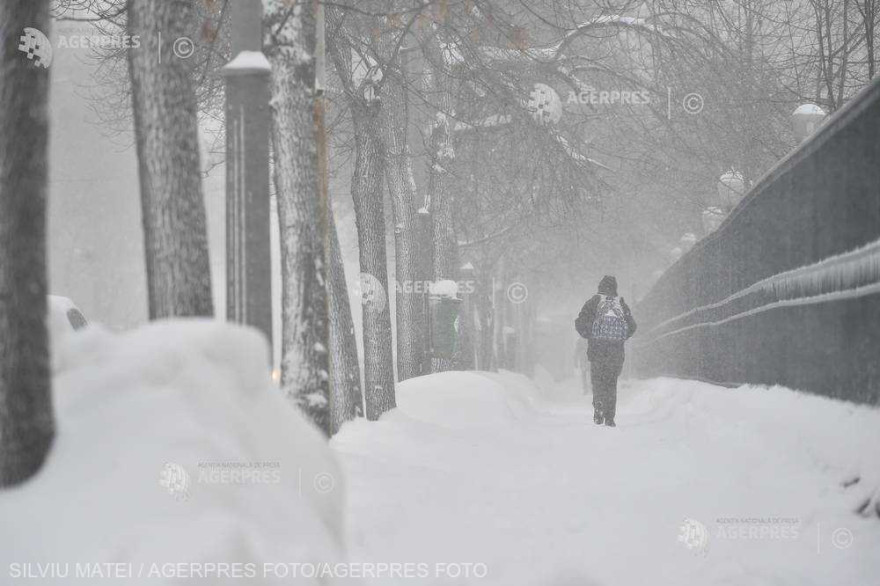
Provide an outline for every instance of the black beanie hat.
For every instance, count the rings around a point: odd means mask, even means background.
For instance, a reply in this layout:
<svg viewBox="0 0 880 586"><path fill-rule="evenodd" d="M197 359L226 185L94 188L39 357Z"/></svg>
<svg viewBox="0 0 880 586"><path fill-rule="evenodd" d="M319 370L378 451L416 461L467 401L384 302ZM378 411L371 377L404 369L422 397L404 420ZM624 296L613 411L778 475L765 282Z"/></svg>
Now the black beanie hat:
<svg viewBox="0 0 880 586"><path fill-rule="evenodd" d="M598 293L603 295L616 296L617 294L617 282L615 277L610 275L605 275L602 279L599 284L598 289Z"/></svg>

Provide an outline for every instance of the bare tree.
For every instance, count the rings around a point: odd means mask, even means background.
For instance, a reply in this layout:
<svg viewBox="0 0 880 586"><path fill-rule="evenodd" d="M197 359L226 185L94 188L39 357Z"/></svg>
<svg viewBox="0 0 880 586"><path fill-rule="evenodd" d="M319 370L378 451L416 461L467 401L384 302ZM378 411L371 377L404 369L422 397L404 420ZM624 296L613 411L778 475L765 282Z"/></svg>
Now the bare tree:
<svg viewBox="0 0 880 586"><path fill-rule="evenodd" d="M331 433L336 433L344 422L363 415L363 398L361 390L358 357L353 320L349 300L340 246L331 209L329 213L330 229L328 284L330 332L329 333L330 347L331 397Z"/></svg>
<svg viewBox="0 0 880 586"><path fill-rule="evenodd" d="M407 87L410 82L407 72L404 44L419 12L414 12L405 20L399 16L393 19L394 24L375 22L375 27L379 32L375 57L383 74L379 90L382 106L379 112L381 137L386 157L385 173L393 214L395 252L397 373L400 381L423 374L424 362L422 336L425 330L424 301L417 284L419 277L419 241L417 236L416 203L417 188L412 165L413 155L408 136L410 125Z"/></svg>
<svg viewBox="0 0 880 586"><path fill-rule="evenodd" d="M319 13L317 27L319 37L316 60L320 60L316 81L321 85L317 99L317 135L319 170L318 177L321 196L327 206L328 231L326 240L328 276L327 288L329 311L330 391L330 434L335 434L346 421L363 416L363 397L360 384L360 373L354 325L345 275L345 271L329 191L329 140L326 121L326 100L324 89L326 82L326 45L323 14Z"/></svg>
<svg viewBox="0 0 880 586"><path fill-rule="evenodd" d="M385 157L379 126L379 111L381 107L373 82L373 68L369 66L360 79L355 78L353 63L354 48L348 32L344 27L344 12L338 7L327 7L328 37L328 50L343 87L354 130L355 166L351 188L357 221L362 294L364 302L363 327L364 355L364 390L367 419L374 420L396 406L392 348L392 331L387 296L388 286L383 188ZM359 67L365 67L365 60L360 56Z"/></svg>
<svg viewBox="0 0 880 586"><path fill-rule="evenodd" d="M857 8L862 21L862 25L864 34L867 72L868 80L873 79L876 68L876 62L875 47L877 22L880 17L880 3L876 0L855 0L855 4Z"/></svg>
<svg viewBox="0 0 880 586"><path fill-rule="evenodd" d="M52 409L48 338L46 323L47 301L46 256L46 208L47 186L49 61L51 48L44 46L50 25L48 0L8 0L0 3L0 39L7 40L0 56L0 333L0 488L16 485L32 477L43 464L52 443L55 429ZM33 53L29 55L16 51L12 41L23 33L28 36Z"/></svg>
<svg viewBox="0 0 880 586"><path fill-rule="evenodd" d="M325 256L326 236L328 232L326 190L319 188L316 119L323 119L315 96L316 0L292 3L282 0L264 0L265 51L272 67L271 96L274 174L279 214L282 263L282 389L329 435L331 429L327 273Z"/></svg>
<svg viewBox="0 0 880 586"><path fill-rule="evenodd" d="M197 108L190 63L178 39L194 35L198 27L193 0L127 0L127 23L129 34L141 38L141 46L128 50L128 56L140 182L146 257L149 312L151 319L175 316L212 316L213 308L205 211L200 172Z"/></svg>

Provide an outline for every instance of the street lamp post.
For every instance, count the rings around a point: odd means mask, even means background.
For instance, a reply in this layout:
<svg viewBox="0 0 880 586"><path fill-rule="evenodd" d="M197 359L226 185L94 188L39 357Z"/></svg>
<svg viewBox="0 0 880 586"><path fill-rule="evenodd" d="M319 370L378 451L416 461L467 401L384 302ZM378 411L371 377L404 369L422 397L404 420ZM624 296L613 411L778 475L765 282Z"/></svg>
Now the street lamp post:
<svg viewBox="0 0 880 586"><path fill-rule="evenodd" d="M702 212L702 223L705 237L717 230L723 222L726 216L724 210L718 207L709 207Z"/></svg>
<svg viewBox="0 0 880 586"><path fill-rule="evenodd" d="M237 0L230 4L232 29L232 59L222 70L226 83L226 188L227 320L259 328L272 342L272 318L269 173L269 132L271 120L269 109L269 88L270 66L262 51L262 0Z"/></svg>

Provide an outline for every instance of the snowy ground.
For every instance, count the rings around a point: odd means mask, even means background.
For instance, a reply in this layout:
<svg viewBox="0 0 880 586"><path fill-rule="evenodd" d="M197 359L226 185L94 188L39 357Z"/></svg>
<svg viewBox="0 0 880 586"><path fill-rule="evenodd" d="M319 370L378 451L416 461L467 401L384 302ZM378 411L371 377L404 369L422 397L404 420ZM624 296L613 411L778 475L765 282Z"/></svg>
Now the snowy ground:
<svg viewBox="0 0 880 586"><path fill-rule="evenodd" d="M95 328L55 341L53 391L57 422L56 441L40 473L23 486L0 492L0 584L141 584L150 586L193 583L210 584L290 584L287 562L332 562L344 559L343 528L343 493L339 470L324 439L270 383L268 348L257 331L209 321L156 322L125 334L114 334ZM301 577L296 584L330 584Z"/></svg>
<svg viewBox="0 0 880 586"><path fill-rule="evenodd" d="M399 408L377 423L351 422L332 442L347 476L352 553L355 560L418 565L428 577L415 583L526 585L678 585L864 585L880 583L880 519L861 517L852 511L880 485L880 411L781 389L724 389L701 383L668 380L622 383L616 429L594 426L589 401L573 382L541 389L514 375L448 373L405 382L399 389ZM449 580L448 575L470 571L472 580ZM843 484L857 476L862 480L846 488Z"/></svg>
<svg viewBox="0 0 880 586"><path fill-rule="evenodd" d="M780 389L728 389L668 379L622 385L616 429L594 426L589 403L574 383L538 386L513 374L448 373L415 379L398 386L398 408L377 422L351 421L329 445L269 383L267 347L252 330L197 320L156 323L119 336L94 328L75 335L56 335L54 395L58 429L55 446L41 472L26 485L0 493L0 584L323 584L363 584L411 584L569 586L716 585L739 586L866 586L880 583L880 518L853 513L880 485L880 411Z"/></svg>

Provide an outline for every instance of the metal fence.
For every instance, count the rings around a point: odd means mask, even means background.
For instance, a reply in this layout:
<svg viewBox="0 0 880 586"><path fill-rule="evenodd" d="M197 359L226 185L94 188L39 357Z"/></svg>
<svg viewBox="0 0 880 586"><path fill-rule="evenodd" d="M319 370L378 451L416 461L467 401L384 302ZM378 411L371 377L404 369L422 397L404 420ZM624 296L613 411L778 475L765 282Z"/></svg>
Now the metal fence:
<svg viewBox="0 0 880 586"><path fill-rule="evenodd" d="M865 89L805 142L762 178L717 231L702 240L667 271L634 310L642 329L633 342L633 363L638 376L673 376L729 384L776 384L863 403L880 404L880 81Z"/></svg>

